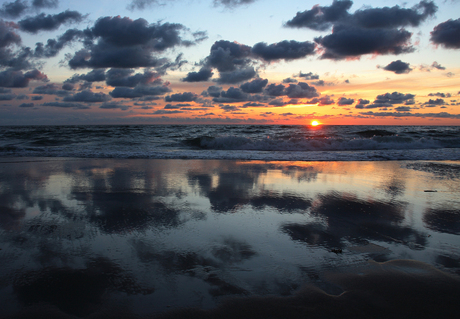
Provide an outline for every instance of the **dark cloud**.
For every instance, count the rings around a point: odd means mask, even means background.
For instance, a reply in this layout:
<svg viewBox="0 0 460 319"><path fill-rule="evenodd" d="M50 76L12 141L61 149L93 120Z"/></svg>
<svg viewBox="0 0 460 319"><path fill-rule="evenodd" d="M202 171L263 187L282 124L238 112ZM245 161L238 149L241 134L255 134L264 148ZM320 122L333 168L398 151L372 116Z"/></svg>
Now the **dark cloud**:
<svg viewBox="0 0 460 319"><path fill-rule="evenodd" d="M16 95L14 94L0 94L0 101L8 101L12 100L16 98Z"/></svg>
<svg viewBox="0 0 460 319"><path fill-rule="evenodd" d="M430 118L437 118L460 119L460 114L451 114L446 112L434 113L410 113L388 112L375 112L369 111L371 112L364 112L359 114L370 116L379 117L409 117Z"/></svg>
<svg viewBox="0 0 460 319"><path fill-rule="evenodd" d="M8 87L12 88L27 87L31 80L46 81L45 82L49 80L46 75L35 69L31 71L24 73L21 71L14 71L8 70L0 72L0 87Z"/></svg>
<svg viewBox="0 0 460 319"><path fill-rule="evenodd" d="M53 15L46 15L42 13L34 17L29 17L17 22L21 30L34 34L42 30L50 31L58 29L62 24L76 23L80 22L84 19L83 15L76 11L65 10L66 11Z"/></svg>
<svg viewBox="0 0 460 319"><path fill-rule="evenodd" d="M355 100L351 98L340 97L340 99L339 99L337 104L341 106L345 105L349 105L353 104Z"/></svg>
<svg viewBox="0 0 460 319"><path fill-rule="evenodd" d="M284 78L282 82L284 83L288 83L286 84L291 83L295 83L299 82L295 79L291 78L286 78L285 80Z"/></svg>
<svg viewBox="0 0 460 319"><path fill-rule="evenodd" d="M126 110L130 108L131 106L132 105L128 105L117 103L104 103L98 108L105 109L117 109Z"/></svg>
<svg viewBox="0 0 460 319"><path fill-rule="evenodd" d="M32 6L36 8L57 8L59 4L59 0L33 0L32 2Z"/></svg>
<svg viewBox="0 0 460 319"><path fill-rule="evenodd" d="M2 20L0 20L0 49L3 48L7 47L14 44L18 46L21 42L21 38L18 34L14 32L15 26L15 24L11 22L7 22Z"/></svg>
<svg viewBox="0 0 460 319"><path fill-rule="evenodd" d="M250 79L256 76L257 73L253 67L247 67L249 68L235 70L235 71L220 72L220 76L217 80L218 83L223 84L234 84L249 80Z"/></svg>
<svg viewBox="0 0 460 319"><path fill-rule="evenodd" d="M333 33L324 37L318 37L314 40L324 48L324 52L320 58L338 60L353 57L358 57L365 54L379 54L383 55L388 54L397 54L413 52L415 50L410 43L411 33L402 29L368 29L352 27L343 27L335 29Z"/></svg>
<svg viewBox="0 0 460 319"><path fill-rule="evenodd" d="M214 5L217 6L223 6L229 8L234 8L238 6L250 4L258 0L213 0Z"/></svg>
<svg viewBox="0 0 460 319"><path fill-rule="evenodd" d="M182 79L182 81L187 82L198 82L207 81L211 78L213 74L212 69L206 67L202 67L198 72L189 72L186 77Z"/></svg>
<svg viewBox="0 0 460 319"><path fill-rule="evenodd" d="M166 102L190 102L194 101L198 99L198 95L194 94L196 93L188 92L183 92L185 93L180 93L169 95L171 96L166 96L165 99Z"/></svg>
<svg viewBox="0 0 460 319"><path fill-rule="evenodd" d="M410 72L412 70L409 63L402 62L401 60L397 60L392 62L383 68L384 70L393 72L396 74L406 74Z"/></svg>
<svg viewBox="0 0 460 319"><path fill-rule="evenodd" d="M428 96L435 96L444 98L448 97L447 98L451 97L451 94L449 93L445 94L445 93L438 92L436 93L429 93Z"/></svg>
<svg viewBox="0 0 460 319"><path fill-rule="evenodd" d="M52 83L37 87L33 90L33 94L40 94L51 95L66 96L69 94L68 90L62 89L59 85Z"/></svg>
<svg viewBox="0 0 460 319"><path fill-rule="evenodd" d="M268 45L264 42L260 42L256 44L252 47L252 53L257 57L261 58L266 61L270 62L276 60L292 60L302 58L306 57L305 56L314 54L315 48L315 44L309 41L301 42L295 41L293 40L289 41L285 40L280 42Z"/></svg>
<svg viewBox="0 0 460 319"><path fill-rule="evenodd" d="M105 81L106 79L105 69L96 69L91 71L86 74L75 74L70 78L64 81L66 83L76 83L80 81L95 82Z"/></svg>
<svg viewBox="0 0 460 319"><path fill-rule="evenodd" d="M431 66L437 69L441 70L445 70L446 68L440 65L438 62L434 61Z"/></svg>
<svg viewBox="0 0 460 319"><path fill-rule="evenodd" d="M375 105L380 104L384 105L391 104L389 105L397 104L401 104L405 102L410 101L414 99L415 95L411 94L407 94L396 92L392 92L394 93L388 93L380 95L377 96L374 102Z"/></svg>
<svg viewBox="0 0 460 319"><path fill-rule="evenodd" d="M406 26L418 26L429 17L434 15L438 8L432 1L422 1L410 9L402 8L398 6L378 8L368 8L355 11L352 15L347 12L351 7L353 2L348 0L340 1L334 0L331 6L314 6L311 10L307 10L303 12L298 12L297 15L286 23L286 27L307 28L315 30L323 31L339 24L353 26L360 28L398 28Z"/></svg>
<svg viewBox="0 0 460 319"><path fill-rule="evenodd" d="M23 103L19 105L19 107L26 108L34 107L34 103Z"/></svg>
<svg viewBox="0 0 460 319"><path fill-rule="evenodd" d="M286 95L285 91L286 87L284 85L280 84L271 84L266 87L265 91L268 95L273 96L282 96Z"/></svg>
<svg viewBox="0 0 460 319"><path fill-rule="evenodd" d="M168 110L160 109L162 110L158 110L152 113L153 114L175 114L184 113L183 111L177 110Z"/></svg>
<svg viewBox="0 0 460 319"><path fill-rule="evenodd" d="M38 101L43 99L43 96L33 96L30 98L34 101Z"/></svg>
<svg viewBox="0 0 460 319"><path fill-rule="evenodd" d="M320 95L317 91L315 87L311 86L310 87L307 83L301 82L297 83L299 84L289 84L285 91L287 96L291 98L309 98L316 97Z"/></svg>
<svg viewBox="0 0 460 319"><path fill-rule="evenodd" d="M362 109L366 107L370 102L369 100L361 99L360 98L355 106L356 109Z"/></svg>
<svg viewBox="0 0 460 319"><path fill-rule="evenodd" d="M133 9L143 10L154 5L164 5L165 3L158 0L132 0L130 4L127 7L127 9L132 11Z"/></svg>
<svg viewBox="0 0 460 319"><path fill-rule="evenodd" d="M208 97L207 96L215 97L219 97L222 91L222 87L216 86L209 86L206 91L203 91L202 94L202 96Z"/></svg>
<svg viewBox="0 0 460 319"><path fill-rule="evenodd" d="M105 94L101 92L96 93L88 90L86 90L77 93L71 96L68 96L64 97L63 101L68 102L83 102L87 103L98 102L105 102L110 100L111 98L110 96Z"/></svg>
<svg viewBox="0 0 460 319"><path fill-rule="evenodd" d="M28 9L28 5L26 1L21 0L17 0L13 2L4 3L1 8L0 11L0 16L8 18L17 18L21 16Z"/></svg>
<svg viewBox="0 0 460 319"><path fill-rule="evenodd" d="M336 102L329 96L327 95L320 98L315 98L307 102L309 104L318 104L318 106L324 106L333 104Z"/></svg>
<svg viewBox="0 0 460 319"><path fill-rule="evenodd" d="M42 106L47 106L63 108L84 109L89 109L90 107L86 105L78 103L66 102L46 102L48 103L43 103Z"/></svg>
<svg viewBox="0 0 460 319"><path fill-rule="evenodd" d="M137 73L133 75L134 70L130 69L120 69L112 68L106 72L105 76L107 85L115 87L121 86L128 87L134 87L140 84L144 85L148 85L149 83L153 83L157 80L159 80L159 74L155 72L149 70L145 70L143 74L141 73Z"/></svg>
<svg viewBox="0 0 460 319"><path fill-rule="evenodd" d="M444 99L439 98L435 100L431 99L428 99L430 100L422 104L425 106L428 107L432 107L444 105L448 104L443 100Z"/></svg>
<svg viewBox="0 0 460 319"><path fill-rule="evenodd" d="M109 93L113 98L133 98L147 96L160 96L165 94L171 92L171 90L167 85L151 86L139 85L133 88L125 87L117 87Z"/></svg>
<svg viewBox="0 0 460 319"><path fill-rule="evenodd" d="M222 91L220 95L220 97L215 97L212 101L219 103L231 103L248 101L249 99L249 95L241 90L240 88L231 87L226 91Z"/></svg>
<svg viewBox="0 0 460 319"><path fill-rule="evenodd" d="M75 40L80 39L84 39L86 36L85 32L75 29L69 29L63 34L57 37L57 39L48 39L46 45L40 42L36 44L36 47L34 53L34 57L41 58L47 57L47 58L56 56L65 45L69 44Z"/></svg>
<svg viewBox="0 0 460 319"><path fill-rule="evenodd" d="M301 28L309 28L314 30L323 31L328 29L336 22L349 16L347 11L352 7L353 2L348 0L342 1L334 0L331 6L323 6L315 5L311 10L307 10L302 12L297 12L296 16L292 19L287 22L286 26L290 27Z"/></svg>
<svg viewBox="0 0 460 319"><path fill-rule="evenodd" d="M65 83L62 85L62 89L68 91L70 91L74 89L74 85L70 83Z"/></svg>
<svg viewBox="0 0 460 319"><path fill-rule="evenodd" d="M446 48L459 49L460 47L460 19L453 20L451 19L435 26L431 34L431 41L435 44L441 45Z"/></svg>
<svg viewBox="0 0 460 319"><path fill-rule="evenodd" d="M305 79L306 80L317 80L319 79L319 75L315 74L314 74L311 72L305 73L299 72L299 74L295 77L301 77Z"/></svg>
<svg viewBox="0 0 460 319"><path fill-rule="evenodd" d="M2 94L11 93L12 91L11 89L7 89L7 88L0 87L0 94Z"/></svg>
<svg viewBox="0 0 460 319"><path fill-rule="evenodd" d="M126 17L122 18L118 16L116 17L104 17L97 20L87 36L87 43L85 48L77 52L68 61L69 65L72 69L83 68L125 68L148 67L172 67L177 65L177 63L169 64L167 59L156 56L155 55L173 47L181 45L188 46L195 44L197 41L183 40L181 34L188 30L181 24L164 23L148 24L147 20L142 19L132 20Z"/></svg>
<svg viewBox="0 0 460 319"><path fill-rule="evenodd" d="M247 82L241 85L240 84L240 88L243 92L248 93L261 93L263 92L263 88L267 85L268 81L268 79L263 79L257 78L259 79L255 79L250 82Z"/></svg>

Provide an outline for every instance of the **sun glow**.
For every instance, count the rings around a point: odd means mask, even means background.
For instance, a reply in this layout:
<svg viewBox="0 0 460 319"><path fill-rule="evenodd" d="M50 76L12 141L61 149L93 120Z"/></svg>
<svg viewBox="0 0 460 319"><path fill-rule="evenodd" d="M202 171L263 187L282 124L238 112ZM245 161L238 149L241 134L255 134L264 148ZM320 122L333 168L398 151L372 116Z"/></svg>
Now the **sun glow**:
<svg viewBox="0 0 460 319"><path fill-rule="evenodd" d="M317 126L321 124L317 121L315 120L314 120L311 122L311 126Z"/></svg>

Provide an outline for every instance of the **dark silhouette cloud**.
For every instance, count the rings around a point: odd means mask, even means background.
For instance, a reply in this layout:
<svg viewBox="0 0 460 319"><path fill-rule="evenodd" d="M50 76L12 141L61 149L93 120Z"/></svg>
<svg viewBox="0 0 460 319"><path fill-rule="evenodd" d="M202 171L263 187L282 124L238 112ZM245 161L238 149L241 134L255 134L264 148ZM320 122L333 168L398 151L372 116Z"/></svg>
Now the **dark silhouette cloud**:
<svg viewBox="0 0 460 319"><path fill-rule="evenodd" d="M163 23L149 24L146 20L142 19L132 20L126 17L122 18L118 16L116 17L105 17L99 18L88 32L86 44L85 48L77 52L68 61L69 65L72 69L83 68L125 68L148 67L161 67L165 65L168 67L176 66L177 63L169 64L167 59L160 57L154 55L179 45L186 46L190 46L203 39L202 34L194 34L200 39L192 40L183 40L181 34L187 32L186 28L180 24Z"/></svg>
<svg viewBox="0 0 460 319"><path fill-rule="evenodd" d="M138 85L134 88L124 87L117 87L109 93L113 98L134 98L146 96L160 96L165 94L171 92L171 90L168 86L164 85L152 86Z"/></svg>
<svg viewBox="0 0 460 319"><path fill-rule="evenodd" d="M265 91L268 95L273 96L282 96L286 95L285 91L286 87L284 85L280 84L271 84L266 87Z"/></svg>
<svg viewBox="0 0 460 319"><path fill-rule="evenodd" d="M435 26L431 34L431 41L435 44L441 45L446 48L459 49L460 47L460 19L453 20L451 19Z"/></svg>
<svg viewBox="0 0 460 319"><path fill-rule="evenodd" d="M165 3L158 0L132 0L130 4L127 7L127 9L132 10L136 9L141 10L143 10L154 5L161 5L165 4Z"/></svg>
<svg viewBox="0 0 460 319"><path fill-rule="evenodd" d="M301 82L297 83L299 84L289 84L285 91L287 96L291 98L309 98L316 97L320 95L317 91L315 87L311 86L310 87L307 83Z"/></svg>
<svg viewBox="0 0 460 319"><path fill-rule="evenodd" d="M223 6L229 8L234 8L238 6L250 4L258 0L213 0L214 5L217 6Z"/></svg>
<svg viewBox="0 0 460 319"><path fill-rule="evenodd" d="M21 42L21 38L18 34L14 32L15 26L15 24L11 22L7 22L2 20L0 20L0 49L7 47L14 44L19 45Z"/></svg>
<svg viewBox="0 0 460 319"><path fill-rule="evenodd" d="M29 108L34 107L34 103L23 103L19 105L19 107L24 108Z"/></svg>
<svg viewBox="0 0 460 319"><path fill-rule="evenodd" d="M115 87L121 86L128 87L134 87L140 84L147 85L154 82L159 79L159 74L153 71L145 70L143 74L141 73L137 73L133 75L134 70L130 69L120 69L112 68L106 72L105 76L107 85Z"/></svg>
<svg viewBox="0 0 460 319"><path fill-rule="evenodd" d="M444 99L439 98L435 100L431 99L428 100L430 101L426 101L426 102L422 104L427 107L432 107L444 105L448 104L443 100Z"/></svg>
<svg viewBox="0 0 460 319"><path fill-rule="evenodd" d="M249 80L250 79L256 76L257 73L253 67L247 67L249 68L240 69L233 71L220 72L220 76L217 80L218 83L225 84L234 84Z"/></svg>
<svg viewBox="0 0 460 319"><path fill-rule="evenodd" d="M101 92L96 93L89 90L85 90L77 93L71 96L68 96L64 97L63 101L72 102L84 102L88 103L95 102L105 102L110 100L111 98L110 96L105 94Z"/></svg>
<svg viewBox="0 0 460 319"><path fill-rule="evenodd" d="M84 109L89 109L90 107L86 105L80 103L66 102L45 102L47 103L43 103L42 106L47 106L63 108Z"/></svg>
<svg viewBox="0 0 460 319"><path fill-rule="evenodd" d="M392 62L383 68L384 70L393 72L396 74L406 74L410 72L412 70L409 63L402 62L401 60L397 60Z"/></svg>
<svg viewBox="0 0 460 319"><path fill-rule="evenodd" d="M104 109L117 109L126 110L130 108L131 106L132 105L128 105L119 103L103 103L103 104L99 106L99 108Z"/></svg>
<svg viewBox="0 0 460 319"><path fill-rule="evenodd" d="M59 0L33 0L32 2L32 6L38 8L54 8L58 7L59 3Z"/></svg>
<svg viewBox="0 0 460 319"><path fill-rule="evenodd" d="M359 99L356 105L355 104L355 108L360 109L366 108L364 107L370 103L370 101L369 100L363 99Z"/></svg>
<svg viewBox="0 0 460 319"><path fill-rule="evenodd" d="M7 87L14 88L27 87L31 80L43 81L45 82L49 80L46 75L35 69L31 71L24 73L21 71L14 71L8 70L0 72L0 87Z"/></svg>
<svg viewBox="0 0 460 319"><path fill-rule="evenodd" d="M299 72L299 74L295 77L301 77L305 79L306 80L317 80L319 79L319 75L315 74L314 74L311 72L305 73Z"/></svg>
<svg viewBox="0 0 460 319"><path fill-rule="evenodd" d="M307 10L303 12L298 12L297 15L286 23L286 27L309 28L314 30L323 31L329 29L335 25L341 24L351 25L361 28L398 28L406 26L418 26L429 17L434 15L438 9L433 1L422 1L410 9L402 8L397 5L392 7L374 8L368 8L355 11L352 15L347 12L351 7L354 2L347 0L342 1L334 0L331 6L314 6L311 10Z"/></svg>
<svg viewBox="0 0 460 319"><path fill-rule="evenodd" d="M213 73L211 68L203 67L197 72L189 72L186 77L182 79L182 81L187 82L196 82L207 81L212 77Z"/></svg>
<svg viewBox="0 0 460 319"><path fill-rule="evenodd" d="M26 1L21 0L17 0L13 2L8 2L3 4L0 10L0 16L7 18L16 18L20 17L23 13L25 13L28 8L28 5Z"/></svg>
<svg viewBox="0 0 460 319"><path fill-rule="evenodd" d="M221 93L222 89L222 87L216 86L209 86L206 91L203 91L202 94L202 96L208 97L207 96L215 97L219 97Z"/></svg>
<svg viewBox="0 0 460 319"><path fill-rule="evenodd" d="M377 96L375 102L374 100L374 104L388 104L386 103L393 104L401 104L403 103L414 99L415 95L411 94L407 94L396 92L392 92L394 93L387 93L380 95Z"/></svg>
<svg viewBox="0 0 460 319"><path fill-rule="evenodd" d="M215 97L212 101L219 103L232 103L239 102L248 101L249 97L249 95L239 88L231 87L226 91L222 91L220 94L220 97Z"/></svg>
<svg viewBox="0 0 460 319"><path fill-rule="evenodd" d="M252 53L257 57L259 57L268 62L276 60L292 60L302 58L306 57L305 56L314 54L315 44L309 41L301 42L295 41L293 40L289 41L285 40L280 42L268 45L264 42L260 42L256 44L252 47Z"/></svg>
<svg viewBox="0 0 460 319"><path fill-rule="evenodd" d="M349 0L342 1L334 0L331 6L323 6L315 5L311 10L307 10L302 12L297 12L296 16L292 19L287 22L286 26L290 27L303 28L303 27L312 29L314 30L323 31L328 29L336 22L347 17L349 15L347 11L351 8L353 2Z"/></svg>
<svg viewBox="0 0 460 319"><path fill-rule="evenodd" d="M411 33L402 29L368 29L352 27L335 28L332 34L315 38L315 42L319 44L324 48L324 52L320 58L339 60L351 57L358 57L365 54L379 54L383 55L390 54L397 54L413 52L415 50L410 43Z"/></svg>
<svg viewBox="0 0 460 319"><path fill-rule="evenodd" d="M50 83L45 85L36 87L33 91L33 94L39 94L52 95L65 96L69 95L69 94L68 90L62 89L59 85L54 83Z"/></svg>
<svg viewBox="0 0 460 319"><path fill-rule="evenodd" d="M437 69L441 70L445 70L446 68L439 64L438 62L434 61L431 66Z"/></svg>
<svg viewBox="0 0 460 319"><path fill-rule="evenodd" d="M75 11L66 10L66 11L53 15L46 15L42 13L34 17L29 17L19 21L18 24L21 30L34 34L42 30L50 31L58 29L62 24L77 23L82 21L84 17L79 12Z"/></svg>
<svg viewBox="0 0 460 319"><path fill-rule="evenodd" d="M75 29L69 29L63 34L57 37L57 39L49 39L45 45L42 42L36 43L36 47L34 53L34 57L41 58L47 58L56 56L65 45L69 44L73 41L79 39L84 39L86 36L85 32Z"/></svg>
<svg viewBox="0 0 460 319"><path fill-rule="evenodd" d="M248 93L261 93L263 92L263 88L267 85L268 81L268 79L263 79L257 78L259 79L255 79L250 82L247 82L241 85L240 84L240 88L243 92Z"/></svg>
<svg viewBox="0 0 460 319"><path fill-rule="evenodd" d="M341 106L346 105L350 105L354 103L355 101L354 99L350 98L340 97L340 99L339 99L337 104Z"/></svg>
<svg viewBox="0 0 460 319"><path fill-rule="evenodd" d="M360 113L360 114L368 116L379 117L408 117L429 118L450 119L460 119L460 115L458 114L451 114L446 112L432 113L411 113L389 112L375 112L369 111L371 112L366 112Z"/></svg>
<svg viewBox="0 0 460 319"><path fill-rule="evenodd" d="M64 81L66 83L76 83L80 81L95 82L105 81L106 79L105 69L96 69L91 71L86 74L75 74L70 78Z"/></svg>
<svg viewBox="0 0 460 319"><path fill-rule="evenodd" d="M194 94L196 93L189 92L185 92L183 93L179 93L170 95L165 97L165 101L168 102L189 102L194 101L198 99L198 95Z"/></svg>
<svg viewBox="0 0 460 319"><path fill-rule="evenodd" d="M445 93L438 92L436 93L429 93L428 96L435 96L444 98L448 97L447 98L451 97L451 94L449 93L445 94Z"/></svg>
<svg viewBox="0 0 460 319"><path fill-rule="evenodd" d="M10 94L0 94L0 101L8 101L12 100L16 98L16 95L14 94L8 93Z"/></svg>

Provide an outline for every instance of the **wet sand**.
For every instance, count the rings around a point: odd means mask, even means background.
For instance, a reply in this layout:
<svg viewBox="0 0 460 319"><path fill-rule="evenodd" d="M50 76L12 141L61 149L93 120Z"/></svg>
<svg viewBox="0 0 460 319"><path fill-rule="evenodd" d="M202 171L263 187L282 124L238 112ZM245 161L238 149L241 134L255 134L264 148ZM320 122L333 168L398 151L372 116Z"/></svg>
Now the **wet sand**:
<svg viewBox="0 0 460 319"><path fill-rule="evenodd" d="M386 318L457 317L460 307L460 162L271 162L203 160L139 160L48 158L2 158L0 165L0 318L28 318L42 316L49 318L307 318L343 317L356 318Z"/></svg>

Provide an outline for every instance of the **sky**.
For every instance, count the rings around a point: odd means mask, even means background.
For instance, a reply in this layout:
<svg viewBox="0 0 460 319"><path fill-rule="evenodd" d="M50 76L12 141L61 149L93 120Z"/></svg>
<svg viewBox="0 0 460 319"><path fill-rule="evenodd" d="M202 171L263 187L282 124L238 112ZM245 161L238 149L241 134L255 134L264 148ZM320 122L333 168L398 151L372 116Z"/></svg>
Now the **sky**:
<svg viewBox="0 0 460 319"><path fill-rule="evenodd" d="M189 124L307 124L314 120L330 125L460 125L460 0L375 1L341 0L314 1L236 0L127 0L115 1L16 0L0 2L0 125Z"/></svg>

